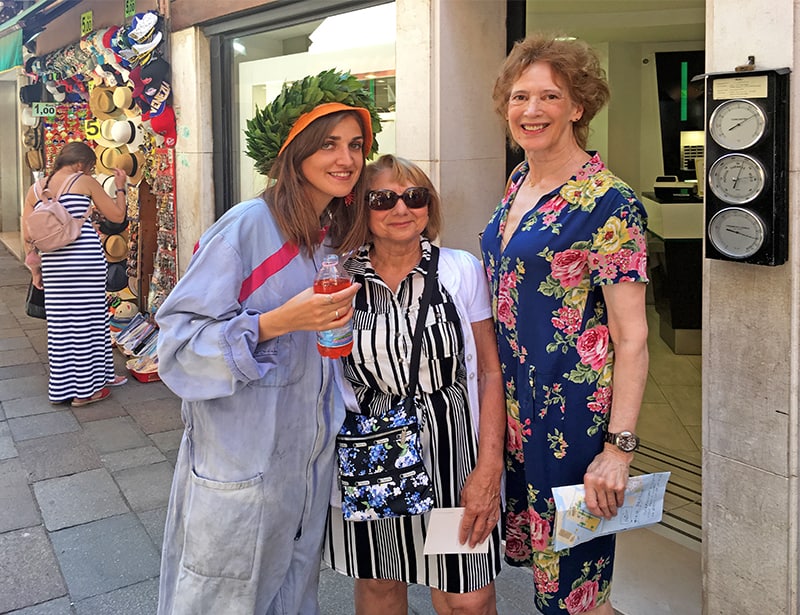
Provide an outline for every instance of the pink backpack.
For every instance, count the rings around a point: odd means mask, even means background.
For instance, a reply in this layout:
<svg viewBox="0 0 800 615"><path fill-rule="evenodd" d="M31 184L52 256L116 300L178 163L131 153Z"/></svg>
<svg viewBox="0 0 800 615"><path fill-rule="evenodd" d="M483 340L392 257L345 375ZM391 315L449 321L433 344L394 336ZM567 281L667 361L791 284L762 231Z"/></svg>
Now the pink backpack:
<svg viewBox="0 0 800 615"><path fill-rule="evenodd" d="M49 188L45 187L45 179L41 179L34 186L34 194L41 201L26 218L25 223L29 243L41 252L53 252L75 241L80 235L83 224L90 215L92 208L91 203L82 218L76 218L72 216L59 200L64 193L69 190L82 173L77 173L65 179L55 198L50 192Z"/></svg>

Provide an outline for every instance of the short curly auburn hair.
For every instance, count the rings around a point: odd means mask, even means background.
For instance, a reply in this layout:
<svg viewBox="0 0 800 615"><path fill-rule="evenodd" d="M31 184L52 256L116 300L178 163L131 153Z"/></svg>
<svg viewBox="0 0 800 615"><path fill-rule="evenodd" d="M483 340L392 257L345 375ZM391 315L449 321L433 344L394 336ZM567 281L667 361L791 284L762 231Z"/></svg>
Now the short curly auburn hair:
<svg viewBox="0 0 800 615"><path fill-rule="evenodd" d="M502 118L506 120L510 94L514 83L518 80L524 71L535 62L545 62L549 64L560 82L567 90L572 101L583 107L583 113L580 119L573 123L573 131L578 144L585 149L588 138L590 122L611 98L605 71L601 66L597 53L585 42L551 35L534 34L516 43L502 65L493 90L495 109Z"/></svg>

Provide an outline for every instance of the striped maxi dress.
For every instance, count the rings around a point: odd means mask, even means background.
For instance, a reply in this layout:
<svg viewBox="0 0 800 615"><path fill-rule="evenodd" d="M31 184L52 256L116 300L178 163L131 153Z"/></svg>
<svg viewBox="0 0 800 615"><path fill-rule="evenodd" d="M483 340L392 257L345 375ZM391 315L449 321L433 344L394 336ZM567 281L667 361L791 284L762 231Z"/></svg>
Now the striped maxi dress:
<svg viewBox="0 0 800 615"><path fill-rule="evenodd" d="M48 395L51 402L62 402L77 398L88 398L115 377L109 325L110 316L105 301L105 290L107 266L99 237L89 218L83 224L80 236L72 243L55 251L42 254L42 272L44 285L49 367L50 372ZM74 218L82 216L90 204L89 195L67 193L69 187L59 200Z"/></svg>
<svg viewBox="0 0 800 615"><path fill-rule="evenodd" d="M436 508L458 507L462 487L477 461L477 443L468 406L463 342L459 317L454 302L440 282L434 289L424 328L417 396L424 408L422 441L423 455L433 483ZM500 571L500 543L499 526L489 537L489 552L484 554L422 555L429 514L359 522L344 521L340 508L331 507L323 559L336 571L357 578L388 579L434 587L446 592L463 593L474 591L490 583ZM384 283L371 266L367 246L345 264L347 269L362 286L355 298L353 321L354 343L352 354L344 360L345 374L353 386L362 412L382 413L407 394L410 348L424 282L424 272L419 264L403 281L395 294ZM422 242L424 260L431 258L428 240Z"/></svg>

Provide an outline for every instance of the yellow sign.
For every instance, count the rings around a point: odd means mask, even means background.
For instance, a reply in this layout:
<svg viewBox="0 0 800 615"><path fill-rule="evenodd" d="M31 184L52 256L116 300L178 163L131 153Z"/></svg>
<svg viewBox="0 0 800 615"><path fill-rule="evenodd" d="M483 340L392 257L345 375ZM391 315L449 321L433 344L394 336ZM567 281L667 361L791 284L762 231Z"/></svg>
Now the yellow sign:
<svg viewBox="0 0 800 615"><path fill-rule="evenodd" d="M97 140L100 135L100 121L97 118L93 119L84 121L84 132L86 137L91 140Z"/></svg>
<svg viewBox="0 0 800 615"><path fill-rule="evenodd" d="M80 18L81 34L81 38L93 31L93 11L88 11L81 14Z"/></svg>

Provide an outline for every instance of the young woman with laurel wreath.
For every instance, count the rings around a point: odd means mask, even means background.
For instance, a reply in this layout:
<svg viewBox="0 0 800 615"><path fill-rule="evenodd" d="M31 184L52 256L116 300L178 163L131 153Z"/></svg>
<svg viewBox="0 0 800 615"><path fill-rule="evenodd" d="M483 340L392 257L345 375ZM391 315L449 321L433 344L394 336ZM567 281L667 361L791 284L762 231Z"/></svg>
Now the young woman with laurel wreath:
<svg viewBox="0 0 800 615"><path fill-rule="evenodd" d="M176 464L164 538L158 614L163 615L221 613L228 615L316 614L321 548L333 477L335 436L344 417L344 404L334 376L340 362L322 358L317 351L315 331L341 327L352 317L351 301L359 285L326 296L312 292L314 276L326 253L354 249L351 198L365 198L361 175L366 156L377 149L372 133L381 130L373 102L351 75L327 71L291 84L248 125L248 153L258 152L257 167L271 179L263 195L235 206L202 235L186 272L159 310L159 373L164 382L183 399L182 414L186 426Z"/></svg>

